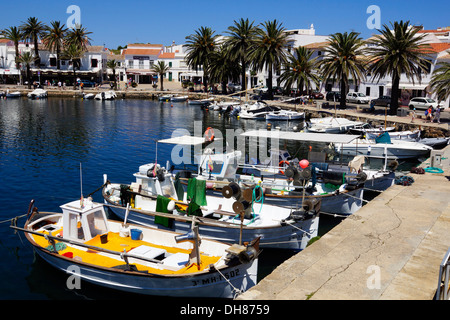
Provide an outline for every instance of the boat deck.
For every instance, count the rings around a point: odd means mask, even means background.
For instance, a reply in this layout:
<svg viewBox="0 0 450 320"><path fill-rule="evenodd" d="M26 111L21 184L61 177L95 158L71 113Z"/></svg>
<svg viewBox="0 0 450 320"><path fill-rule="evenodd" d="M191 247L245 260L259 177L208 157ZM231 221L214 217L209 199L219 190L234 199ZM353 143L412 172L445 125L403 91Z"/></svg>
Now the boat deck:
<svg viewBox="0 0 450 320"><path fill-rule="evenodd" d="M190 250L158 245L141 240L134 240L130 237L121 237L117 232L108 232L107 236L108 242L102 243L99 234L84 244L112 251L133 253L132 250L138 248L137 255L139 255L139 248L143 248L152 249L156 252L162 252L164 249L170 256L182 258L179 261L186 261ZM58 250L59 254L69 258L102 267L111 268L126 264L119 256L115 257L109 254L105 254L101 252L80 247L74 247L73 245L62 242L56 242L56 247L61 246L62 250ZM166 268L164 264L157 264L151 263L145 264L135 263L131 263L131 260L136 261L136 259L130 258L130 263L136 266L137 270L154 274L183 274L197 272L199 271L196 264L185 266L184 265L180 268ZM200 271L217 262L221 258L200 254L201 262ZM43 236L32 235L35 242L40 246L48 249L51 245ZM62 228L52 231L52 235L61 234Z"/></svg>

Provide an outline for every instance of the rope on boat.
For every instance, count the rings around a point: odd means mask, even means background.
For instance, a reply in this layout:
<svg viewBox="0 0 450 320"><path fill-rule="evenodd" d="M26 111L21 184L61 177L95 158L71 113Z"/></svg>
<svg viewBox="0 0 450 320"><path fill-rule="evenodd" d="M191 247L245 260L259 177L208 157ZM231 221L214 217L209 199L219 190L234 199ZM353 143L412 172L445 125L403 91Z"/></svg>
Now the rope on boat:
<svg viewBox="0 0 450 320"><path fill-rule="evenodd" d="M236 292L234 294L234 298L235 298L239 295L243 293L243 291L239 289L238 289L235 287L233 285L229 279L228 279L221 273L219 269L215 268L215 269L228 283L232 288L232 291Z"/></svg>
<svg viewBox="0 0 450 320"><path fill-rule="evenodd" d="M344 218L346 218L350 215L341 215L333 213L326 212L320 211L320 214L324 214L335 217Z"/></svg>
<svg viewBox="0 0 450 320"><path fill-rule="evenodd" d="M27 216L27 214L24 214L24 215L13 217L15 218L11 218L6 220L0 221L0 224L3 223L16 221L17 219Z"/></svg>

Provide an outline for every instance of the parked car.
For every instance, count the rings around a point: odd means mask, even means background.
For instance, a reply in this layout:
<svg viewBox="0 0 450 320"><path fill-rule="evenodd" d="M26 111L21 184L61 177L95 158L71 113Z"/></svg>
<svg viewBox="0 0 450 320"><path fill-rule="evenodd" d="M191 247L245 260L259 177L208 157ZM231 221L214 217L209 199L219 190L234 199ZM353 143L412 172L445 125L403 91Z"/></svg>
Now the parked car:
<svg viewBox="0 0 450 320"><path fill-rule="evenodd" d="M229 83L228 85L228 89L233 92L240 91L242 90L242 86L240 84L234 83Z"/></svg>
<svg viewBox="0 0 450 320"><path fill-rule="evenodd" d="M389 107L391 102L391 97L389 96L382 96L380 97L372 100L372 102L377 106L382 106Z"/></svg>
<svg viewBox="0 0 450 320"><path fill-rule="evenodd" d="M359 103L357 104L363 103L367 104L370 102L370 98L368 97L364 94L363 93L349 92L346 97L346 101L348 102Z"/></svg>
<svg viewBox="0 0 450 320"><path fill-rule="evenodd" d="M83 87L93 87L95 86L95 82L88 80L81 80L76 84L81 85L79 84L83 83Z"/></svg>
<svg viewBox="0 0 450 320"><path fill-rule="evenodd" d="M321 93L317 91L315 91L310 94L310 98L315 99L323 99L324 97L325 96Z"/></svg>
<svg viewBox="0 0 450 320"><path fill-rule="evenodd" d="M326 95L326 100L329 101L333 101L340 102L341 96L340 92L335 92L331 91L333 92L328 92Z"/></svg>
<svg viewBox="0 0 450 320"><path fill-rule="evenodd" d="M433 99L421 97L415 97L410 100L409 107L412 110L414 108L418 110L425 110L429 108L431 106L434 113L438 107L441 108L441 106Z"/></svg>

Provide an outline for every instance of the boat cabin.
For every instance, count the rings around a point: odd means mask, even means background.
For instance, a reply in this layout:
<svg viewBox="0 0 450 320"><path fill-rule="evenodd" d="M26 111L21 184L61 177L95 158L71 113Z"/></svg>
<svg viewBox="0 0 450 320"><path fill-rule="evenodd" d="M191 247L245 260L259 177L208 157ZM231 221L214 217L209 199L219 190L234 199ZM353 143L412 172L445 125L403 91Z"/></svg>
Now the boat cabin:
<svg viewBox="0 0 450 320"><path fill-rule="evenodd" d="M109 230L106 215L102 204L96 203L85 199L83 200L78 200L70 202L61 206L63 213L63 223L64 237L70 240L83 241L83 242L88 241L98 235L106 234Z"/></svg>

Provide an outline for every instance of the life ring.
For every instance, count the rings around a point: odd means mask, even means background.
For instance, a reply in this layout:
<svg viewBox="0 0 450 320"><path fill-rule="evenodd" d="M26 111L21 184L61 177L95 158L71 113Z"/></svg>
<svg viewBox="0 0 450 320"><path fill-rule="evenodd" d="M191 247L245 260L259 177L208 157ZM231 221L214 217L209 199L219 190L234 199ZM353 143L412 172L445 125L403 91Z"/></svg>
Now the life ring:
<svg viewBox="0 0 450 320"><path fill-rule="evenodd" d="M205 132L205 141L210 142L214 140L214 132L213 128L209 127L208 127Z"/></svg>
<svg viewBox="0 0 450 320"><path fill-rule="evenodd" d="M288 161L284 160L283 160L279 162L279 167L282 167L283 164L287 164L288 167L290 164ZM281 172L279 173L284 174L284 171L282 170L279 171Z"/></svg>

